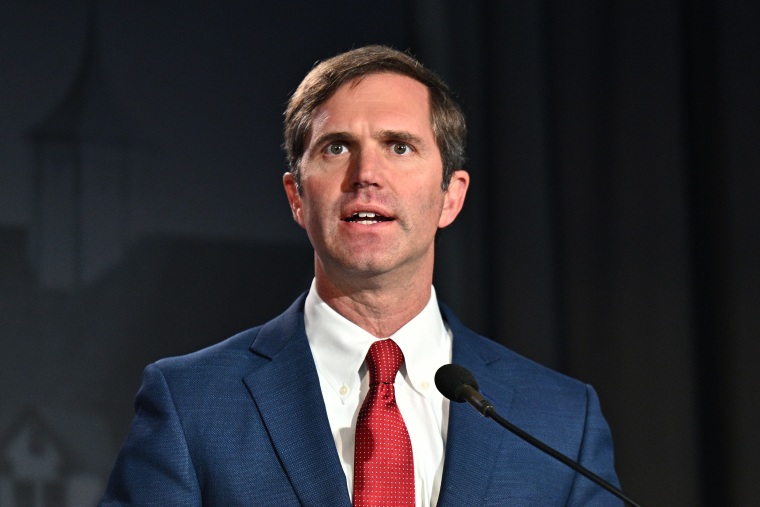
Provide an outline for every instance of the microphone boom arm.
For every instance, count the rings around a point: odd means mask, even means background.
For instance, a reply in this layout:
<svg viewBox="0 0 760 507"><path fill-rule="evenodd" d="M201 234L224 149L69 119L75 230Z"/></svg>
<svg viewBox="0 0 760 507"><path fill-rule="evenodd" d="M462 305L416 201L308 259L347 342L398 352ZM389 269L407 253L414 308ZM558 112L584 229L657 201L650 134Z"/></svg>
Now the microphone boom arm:
<svg viewBox="0 0 760 507"><path fill-rule="evenodd" d="M625 495L622 491L578 463L532 436L499 415L495 410L492 404L485 399L478 391L471 386L465 384L458 389L457 396L470 404L486 417L494 420L500 425L528 443L561 462L608 491L633 507L641 506Z"/></svg>

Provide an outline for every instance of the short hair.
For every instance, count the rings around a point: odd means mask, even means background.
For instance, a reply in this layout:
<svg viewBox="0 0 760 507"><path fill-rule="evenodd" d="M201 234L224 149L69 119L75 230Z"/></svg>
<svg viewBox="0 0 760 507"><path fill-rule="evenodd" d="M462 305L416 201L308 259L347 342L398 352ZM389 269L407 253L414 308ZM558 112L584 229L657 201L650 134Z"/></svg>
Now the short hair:
<svg viewBox="0 0 760 507"><path fill-rule="evenodd" d="M307 75L290 98L284 116L284 147L289 165L299 191L301 187L300 166L305 149L306 139L312 127L314 111L329 99L343 85L355 79L374 74L391 73L409 77L425 85L428 90L432 130L441 155L443 168L442 189L447 189L454 171L462 168L465 158L466 124L463 112L446 84L434 73L410 55L385 46L371 45L346 52L318 63Z"/></svg>

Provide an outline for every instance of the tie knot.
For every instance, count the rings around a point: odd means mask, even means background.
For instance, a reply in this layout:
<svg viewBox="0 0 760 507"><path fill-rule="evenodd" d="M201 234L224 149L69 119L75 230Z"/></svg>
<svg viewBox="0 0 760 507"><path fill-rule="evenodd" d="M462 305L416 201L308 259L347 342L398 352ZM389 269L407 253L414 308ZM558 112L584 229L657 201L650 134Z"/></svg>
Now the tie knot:
<svg viewBox="0 0 760 507"><path fill-rule="evenodd" d="M393 340L385 339L374 343L370 348L366 358L367 363L370 376L370 385L374 385L380 383L393 383L397 372L404 360L403 354L400 348Z"/></svg>

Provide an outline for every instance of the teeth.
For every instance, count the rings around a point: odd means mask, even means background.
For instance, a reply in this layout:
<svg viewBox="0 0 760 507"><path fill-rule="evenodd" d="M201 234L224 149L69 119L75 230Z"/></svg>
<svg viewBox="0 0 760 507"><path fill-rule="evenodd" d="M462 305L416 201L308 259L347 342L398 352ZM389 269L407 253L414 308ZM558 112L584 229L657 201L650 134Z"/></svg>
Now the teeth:
<svg viewBox="0 0 760 507"><path fill-rule="evenodd" d="M365 225L370 225L389 220L381 215L374 212L366 212L354 212L349 220L354 223Z"/></svg>

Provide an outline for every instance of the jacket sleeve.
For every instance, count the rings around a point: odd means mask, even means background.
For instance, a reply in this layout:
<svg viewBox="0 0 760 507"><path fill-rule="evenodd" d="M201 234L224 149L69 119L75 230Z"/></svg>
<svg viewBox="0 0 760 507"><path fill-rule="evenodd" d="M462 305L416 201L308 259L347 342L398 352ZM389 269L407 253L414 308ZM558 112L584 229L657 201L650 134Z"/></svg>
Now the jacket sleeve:
<svg viewBox="0 0 760 507"><path fill-rule="evenodd" d="M613 485L619 487L618 481L614 466L613 444L610 429L602 414L597 394L591 386L586 386L587 408L584 431L580 450L577 460L583 466ZM614 495L581 474L576 473L570 497L566 506L605 506L624 506L623 502Z"/></svg>
<svg viewBox="0 0 760 507"><path fill-rule="evenodd" d="M146 368L143 375L143 383L136 396L135 405L136 414L124 444L118 456L110 477L106 491L99 505L103 507L130 505L150 506L167 505L201 506L200 490L179 415L176 410L168 384L159 367L154 364Z"/></svg>

